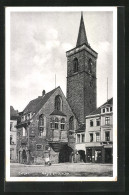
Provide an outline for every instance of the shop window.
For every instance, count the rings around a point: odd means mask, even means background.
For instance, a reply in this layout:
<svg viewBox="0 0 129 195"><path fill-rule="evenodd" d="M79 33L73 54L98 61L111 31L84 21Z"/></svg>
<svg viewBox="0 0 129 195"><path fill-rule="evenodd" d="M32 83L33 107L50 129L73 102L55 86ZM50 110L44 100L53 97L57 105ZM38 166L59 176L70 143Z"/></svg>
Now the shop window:
<svg viewBox="0 0 129 195"><path fill-rule="evenodd" d="M105 117L105 124L108 125L110 124L110 117Z"/></svg>
<svg viewBox="0 0 129 195"><path fill-rule="evenodd" d="M41 144L37 144L36 146L37 150L42 150L42 145Z"/></svg>
<svg viewBox="0 0 129 195"><path fill-rule="evenodd" d="M55 129L58 129L59 127L59 119L57 118L55 118Z"/></svg>
<svg viewBox="0 0 129 195"><path fill-rule="evenodd" d="M63 117L61 120L61 130L64 130L65 128L65 119Z"/></svg>
<svg viewBox="0 0 129 195"><path fill-rule="evenodd" d="M62 109L62 100L60 96L58 94L55 98L55 110L57 110L61 111Z"/></svg>
<svg viewBox="0 0 129 195"><path fill-rule="evenodd" d="M73 69L74 73L78 72L78 59L76 57L73 61Z"/></svg>
<svg viewBox="0 0 129 195"><path fill-rule="evenodd" d="M93 127L93 120L90 120L90 127Z"/></svg>
<svg viewBox="0 0 129 195"><path fill-rule="evenodd" d="M77 134L77 143L80 143L80 134Z"/></svg>
<svg viewBox="0 0 129 195"><path fill-rule="evenodd" d="M85 142L85 134L82 134L82 142Z"/></svg>
<svg viewBox="0 0 129 195"><path fill-rule="evenodd" d="M96 133L96 142L100 142L100 133Z"/></svg>
<svg viewBox="0 0 129 195"><path fill-rule="evenodd" d="M98 118L96 121L96 126L100 126L100 120Z"/></svg>
<svg viewBox="0 0 129 195"><path fill-rule="evenodd" d="M74 130L74 117L72 115L69 120L69 128L70 130Z"/></svg>
<svg viewBox="0 0 129 195"><path fill-rule="evenodd" d="M111 132L107 131L105 133L105 141L110 141L110 133Z"/></svg>
<svg viewBox="0 0 129 195"><path fill-rule="evenodd" d="M93 142L93 133L90 133L90 142Z"/></svg>

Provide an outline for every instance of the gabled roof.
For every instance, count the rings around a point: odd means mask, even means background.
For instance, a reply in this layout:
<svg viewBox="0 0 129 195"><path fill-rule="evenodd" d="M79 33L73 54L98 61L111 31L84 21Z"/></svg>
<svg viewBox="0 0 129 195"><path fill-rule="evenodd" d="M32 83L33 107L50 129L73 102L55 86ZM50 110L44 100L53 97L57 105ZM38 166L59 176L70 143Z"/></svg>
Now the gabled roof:
<svg viewBox="0 0 129 195"><path fill-rule="evenodd" d="M66 116L63 112L58 110L54 110L50 115L55 115L62 116Z"/></svg>
<svg viewBox="0 0 129 195"><path fill-rule="evenodd" d="M81 17L79 30L77 42L76 47L80 46L80 45L84 44L88 45L87 37L86 34L84 22L83 18L83 14L81 12Z"/></svg>
<svg viewBox="0 0 129 195"><path fill-rule="evenodd" d="M108 104L113 104L113 97L111 98L106 102L95 110L89 114L90 115L102 114L101 113L101 108L107 105ZM87 115L87 116L88 116L88 115Z"/></svg>
<svg viewBox="0 0 129 195"><path fill-rule="evenodd" d="M41 108L48 100L51 96L57 89L59 87L56 88L51 91L47 93L42 97L43 96L39 96L39 97L35 99L30 101L28 105L27 105L23 111L23 113L27 113L32 112L36 114Z"/></svg>

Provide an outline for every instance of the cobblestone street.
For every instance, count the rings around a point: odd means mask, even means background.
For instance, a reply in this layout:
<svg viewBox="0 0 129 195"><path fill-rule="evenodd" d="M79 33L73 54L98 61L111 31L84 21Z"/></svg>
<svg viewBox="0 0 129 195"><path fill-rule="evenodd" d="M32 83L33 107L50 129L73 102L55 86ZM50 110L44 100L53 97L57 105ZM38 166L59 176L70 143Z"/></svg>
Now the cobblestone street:
<svg viewBox="0 0 129 195"><path fill-rule="evenodd" d="M75 164L69 163L65 163L55 164L50 166L38 165L27 165L15 163L13 164L11 164L10 171L10 176L13 177L47 177L45 176L53 177L66 176L64 177L76 176L94 177L99 176L97 177L106 176L111 177L113 174L113 168L112 164L98 164L88 163L90 164L84 163L73 163Z"/></svg>

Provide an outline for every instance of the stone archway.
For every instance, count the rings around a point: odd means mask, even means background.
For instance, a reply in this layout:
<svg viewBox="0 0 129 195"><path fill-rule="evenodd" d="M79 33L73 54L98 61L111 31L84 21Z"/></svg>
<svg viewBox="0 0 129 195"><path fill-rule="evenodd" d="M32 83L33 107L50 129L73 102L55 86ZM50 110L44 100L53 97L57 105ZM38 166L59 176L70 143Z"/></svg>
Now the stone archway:
<svg viewBox="0 0 129 195"><path fill-rule="evenodd" d="M25 149L23 149L22 154L22 159L23 163L26 163L27 161L27 155Z"/></svg>
<svg viewBox="0 0 129 195"><path fill-rule="evenodd" d="M80 150L78 151L79 157L79 161L82 162L86 162L86 158L85 151L84 150Z"/></svg>
<svg viewBox="0 0 129 195"><path fill-rule="evenodd" d="M73 149L66 144L67 145L64 145L61 149L59 153L59 163L62 163L68 162L72 161L70 160L73 150Z"/></svg>

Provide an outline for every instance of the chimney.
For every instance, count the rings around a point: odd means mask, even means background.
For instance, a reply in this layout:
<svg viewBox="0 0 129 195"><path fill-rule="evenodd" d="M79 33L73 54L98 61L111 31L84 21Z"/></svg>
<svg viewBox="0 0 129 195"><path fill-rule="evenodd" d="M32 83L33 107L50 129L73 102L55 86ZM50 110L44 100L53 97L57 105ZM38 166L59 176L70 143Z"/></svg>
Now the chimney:
<svg viewBox="0 0 129 195"><path fill-rule="evenodd" d="M42 97L46 96L45 95L45 90L43 90L42 93Z"/></svg>

